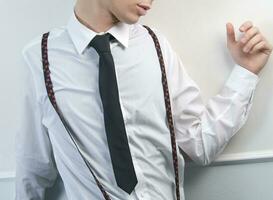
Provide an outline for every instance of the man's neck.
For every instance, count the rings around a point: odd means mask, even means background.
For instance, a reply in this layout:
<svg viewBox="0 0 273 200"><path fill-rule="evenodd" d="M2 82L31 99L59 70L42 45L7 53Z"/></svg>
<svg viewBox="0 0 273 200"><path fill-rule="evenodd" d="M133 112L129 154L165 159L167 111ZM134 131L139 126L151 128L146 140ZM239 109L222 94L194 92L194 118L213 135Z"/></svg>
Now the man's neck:
<svg viewBox="0 0 273 200"><path fill-rule="evenodd" d="M114 24L118 22L118 20L115 16L98 3L100 1L77 1L76 6L75 4L74 11L76 16L79 21L88 28L96 32L104 32L111 28Z"/></svg>

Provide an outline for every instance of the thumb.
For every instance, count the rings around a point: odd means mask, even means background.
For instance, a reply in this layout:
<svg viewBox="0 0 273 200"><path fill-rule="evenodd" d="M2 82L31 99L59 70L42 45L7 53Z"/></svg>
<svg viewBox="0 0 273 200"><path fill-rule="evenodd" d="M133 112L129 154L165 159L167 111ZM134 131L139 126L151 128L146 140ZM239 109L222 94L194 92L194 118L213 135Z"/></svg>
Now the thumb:
<svg viewBox="0 0 273 200"><path fill-rule="evenodd" d="M236 42L235 38L235 34L233 25L231 23L227 23L226 25L227 37L227 43L228 45L233 44Z"/></svg>

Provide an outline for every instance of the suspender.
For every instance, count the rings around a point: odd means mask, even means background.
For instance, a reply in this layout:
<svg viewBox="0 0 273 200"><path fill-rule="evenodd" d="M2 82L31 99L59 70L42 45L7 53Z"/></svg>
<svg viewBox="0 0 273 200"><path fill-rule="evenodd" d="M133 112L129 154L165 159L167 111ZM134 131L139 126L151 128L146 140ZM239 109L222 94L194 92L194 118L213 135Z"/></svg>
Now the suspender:
<svg viewBox="0 0 273 200"><path fill-rule="evenodd" d="M109 196L100 182L92 170L89 163L82 154L75 140L71 134L72 130L68 123L65 120L57 105L50 74L49 64L48 59L48 53L47 44L48 40L49 32L43 34L41 46L42 54L42 58L44 77L47 93L51 103L61 120L63 124L71 139L75 145L77 150L81 156L89 170L96 182L96 183L103 195L105 200L111 200ZM142 25L147 29L153 40L156 48L160 64L161 72L162 77L161 77L164 94L165 105L167 116L167 120L170 132L171 141L172 149L173 164L175 176L176 196L176 200L180 200L179 183L178 162L176 145L176 141L173 122L172 113L170 102L170 98L169 93L167 79L165 70L165 66L160 45L157 37L153 31L147 26Z"/></svg>
<svg viewBox="0 0 273 200"><path fill-rule="evenodd" d="M43 67L44 77L47 93L50 100L54 108L59 116L61 120L71 139L75 145L77 150L81 156L84 161L90 172L94 178L99 188L103 195L105 200L111 200L109 196L93 172L88 162L82 154L76 142L71 133L72 131L70 130L72 130L68 123L65 120L57 105L53 89L53 85L50 76L49 64L48 60L47 43L49 32L43 34L42 43L41 48L42 46L42 57Z"/></svg>
<svg viewBox="0 0 273 200"><path fill-rule="evenodd" d="M173 120L172 116L172 112L170 103L170 99L167 80L165 69L165 66L161 49L158 39L154 32L147 26L143 25L146 28L153 39L159 60L161 69L162 78L162 82L164 94L165 106L167 115L167 119L169 127L170 132L172 149L173 163L174 170L175 176L176 194L177 200L180 200L179 183L178 163L177 153L176 146L176 140L175 136Z"/></svg>

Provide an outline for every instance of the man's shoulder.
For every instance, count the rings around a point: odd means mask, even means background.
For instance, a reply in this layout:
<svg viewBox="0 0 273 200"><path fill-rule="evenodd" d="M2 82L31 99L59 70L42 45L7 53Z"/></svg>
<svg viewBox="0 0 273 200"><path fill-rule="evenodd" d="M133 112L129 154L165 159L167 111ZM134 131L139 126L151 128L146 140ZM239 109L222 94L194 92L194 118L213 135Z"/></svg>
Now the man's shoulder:
<svg viewBox="0 0 273 200"><path fill-rule="evenodd" d="M21 51L21 52L23 55L24 56L40 56L41 54L41 45L43 34L47 32L46 30L46 32L42 32L36 35L27 42L23 47ZM65 31L65 27L63 26L59 27L53 28L47 31L50 32L50 33L48 37L48 41L51 42L58 39L63 33Z"/></svg>
<svg viewBox="0 0 273 200"><path fill-rule="evenodd" d="M158 28L154 26L145 24L137 23L133 25L133 34L131 35L141 35L146 37L150 37L150 38L151 40L151 36L150 36L148 30L143 26L146 26L152 30L152 31L156 36L159 42L161 49L163 53L163 55L168 54L172 52L172 47L168 39L165 35L163 31L162 31Z"/></svg>
<svg viewBox="0 0 273 200"><path fill-rule="evenodd" d="M143 26L146 26L152 30L159 39L165 38L164 34L157 28L152 25L150 25L143 23L138 22L134 24L133 23L131 30L131 32L133 36L140 35L145 35L149 34L148 30Z"/></svg>

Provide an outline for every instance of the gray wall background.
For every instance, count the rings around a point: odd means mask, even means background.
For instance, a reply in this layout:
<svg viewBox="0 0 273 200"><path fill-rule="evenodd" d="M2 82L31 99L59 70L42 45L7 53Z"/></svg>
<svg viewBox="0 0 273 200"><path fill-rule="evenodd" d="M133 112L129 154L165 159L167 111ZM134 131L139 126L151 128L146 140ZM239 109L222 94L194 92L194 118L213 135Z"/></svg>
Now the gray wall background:
<svg viewBox="0 0 273 200"><path fill-rule="evenodd" d="M156 0L153 9L145 18L141 19L141 23L156 27L167 36L173 47L180 55L188 72L201 88L204 103L218 91L228 76L234 64L229 55L225 46L225 22L230 21L234 23L237 28L243 21L250 19L262 30L272 43L273 27L273 2L268 0L231 0L227 1L207 0L196 0L191 2L184 0ZM221 156L210 166L202 167L189 163L185 170L185 194L187 200L238 200L273 200L273 185L273 138L271 125L273 118L273 65L272 57L261 75L261 79L255 94L253 107L246 125L235 135ZM15 167L14 152L14 137L17 130L16 123L19 119L16 116L18 105L22 91L20 87L20 56L23 46L34 37L57 26L65 25L71 14L74 2L73 0L44 1L26 0L17 1L13 0L0 0L0 13L1 35L0 40L1 64L0 71L1 75L0 84L1 91L5 92L0 95L1 118L0 123L0 199L7 200L14 199L14 171ZM66 199L61 179L59 178L54 187L47 192L47 199Z"/></svg>

